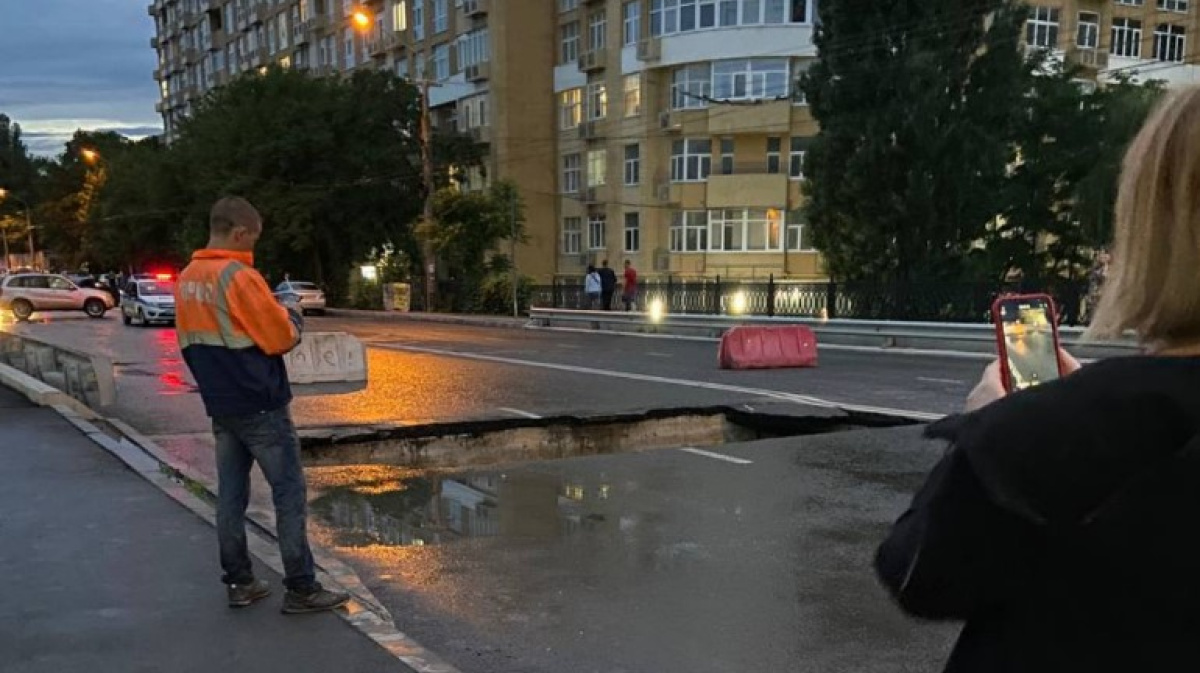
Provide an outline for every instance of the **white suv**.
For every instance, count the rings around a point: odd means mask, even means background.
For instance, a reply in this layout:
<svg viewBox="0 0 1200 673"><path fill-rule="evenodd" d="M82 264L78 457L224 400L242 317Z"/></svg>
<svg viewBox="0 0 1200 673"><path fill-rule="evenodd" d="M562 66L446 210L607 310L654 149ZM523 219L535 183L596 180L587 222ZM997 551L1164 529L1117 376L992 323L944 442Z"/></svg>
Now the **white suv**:
<svg viewBox="0 0 1200 673"><path fill-rule="evenodd" d="M0 309L10 309L18 320L27 320L35 312L58 311L82 311L92 318L102 318L109 309L113 308L113 299L109 293L98 289L81 288L63 276L53 274L27 273L4 276L0 284Z"/></svg>

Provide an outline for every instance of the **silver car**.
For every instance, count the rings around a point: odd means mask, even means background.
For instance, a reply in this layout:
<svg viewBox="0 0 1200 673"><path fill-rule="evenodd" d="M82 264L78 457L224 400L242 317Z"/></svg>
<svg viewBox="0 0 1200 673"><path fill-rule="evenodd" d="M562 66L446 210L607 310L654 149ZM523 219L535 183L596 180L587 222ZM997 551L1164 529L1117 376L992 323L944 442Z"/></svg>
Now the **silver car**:
<svg viewBox="0 0 1200 673"><path fill-rule="evenodd" d="M135 324L148 327L153 322L174 323L176 316L176 307L174 297L175 284L173 279L163 277L152 279L133 279L127 283L121 294L121 307L123 323L127 325Z"/></svg>
<svg viewBox="0 0 1200 673"><path fill-rule="evenodd" d="M18 320L28 320L34 312L61 311L82 311L92 318L102 318L114 305L111 295L101 289L81 288L65 277L58 274L24 273L4 276L0 284L0 309L10 310Z"/></svg>
<svg viewBox="0 0 1200 673"><path fill-rule="evenodd" d="M326 307L326 299L323 291L315 283L303 281L289 281L281 282L275 289L275 296L289 293L299 295L299 305L303 313L324 314Z"/></svg>

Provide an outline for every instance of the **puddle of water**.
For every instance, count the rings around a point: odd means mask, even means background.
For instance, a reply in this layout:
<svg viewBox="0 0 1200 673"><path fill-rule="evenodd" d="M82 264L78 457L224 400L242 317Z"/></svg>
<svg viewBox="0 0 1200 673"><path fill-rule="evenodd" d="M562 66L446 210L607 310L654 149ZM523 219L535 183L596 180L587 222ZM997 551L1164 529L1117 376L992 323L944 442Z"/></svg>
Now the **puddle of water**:
<svg viewBox="0 0 1200 673"><path fill-rule="evenodd" d="M445 544L472 538L501 537L547 539L603 527L625 527L629 522L613 521L604 509L613 487L607 483L583 484L551 474L493 471L462 473L441 473L380 466L351 466L336 468L309 468L308 479L315 496L310 505L314 524L323 529L323 537L338 547L397 546L419 546Z"/></svg>

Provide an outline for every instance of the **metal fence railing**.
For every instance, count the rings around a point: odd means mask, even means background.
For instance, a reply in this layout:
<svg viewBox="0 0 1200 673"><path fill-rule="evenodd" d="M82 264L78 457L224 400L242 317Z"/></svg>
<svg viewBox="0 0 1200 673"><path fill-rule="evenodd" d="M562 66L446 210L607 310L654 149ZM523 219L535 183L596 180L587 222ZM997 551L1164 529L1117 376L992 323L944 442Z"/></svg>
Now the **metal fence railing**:
<svg viewBox="0 0 1200 673"><path fill-rule="evenodd" d="M1084 325L1090 309L1087 305L1088 288L1086 282L1060 281L1048 285L976 283L920 283L898 284L850 283L817 283L726 280L718 277L704 280L652 280L640 284L636 304L641 311L657 303L665 313L837 318L845 319L988 323L992 303L1000 294L1044 292L1054 296L1062 325ZM558 281L550 285L531 287L530 305L539 308L577 309L590 308L581 282ZM619 287L611 309L622 309Z"/></svg>

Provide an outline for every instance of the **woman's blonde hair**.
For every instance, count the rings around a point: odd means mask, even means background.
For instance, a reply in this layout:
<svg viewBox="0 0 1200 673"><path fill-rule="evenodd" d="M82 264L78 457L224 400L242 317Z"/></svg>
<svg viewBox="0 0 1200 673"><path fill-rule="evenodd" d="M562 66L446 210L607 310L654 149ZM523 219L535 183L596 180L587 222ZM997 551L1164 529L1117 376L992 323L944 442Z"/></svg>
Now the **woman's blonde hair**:
<svg viewBox="0 0 1200 673"><path fill-rule="evenodd" d="M1168 96L1154 111L1125 154L1116 206L1112 260L1097 312L1087 335L1094 338L1111 338L1133 329L1144 344L1162 345L1200 339L1200 88L1189 88Z"/></svg>

